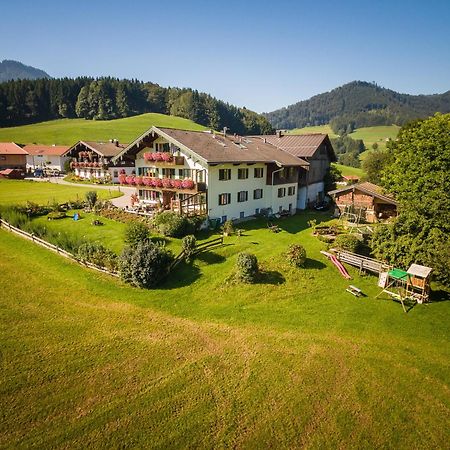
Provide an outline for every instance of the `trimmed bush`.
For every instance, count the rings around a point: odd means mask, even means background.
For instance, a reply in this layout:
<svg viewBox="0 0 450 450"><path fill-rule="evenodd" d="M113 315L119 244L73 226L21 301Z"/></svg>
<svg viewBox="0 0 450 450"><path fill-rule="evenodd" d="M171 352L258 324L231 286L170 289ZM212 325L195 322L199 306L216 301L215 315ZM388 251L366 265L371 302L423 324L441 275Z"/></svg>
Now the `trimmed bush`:
<svg viewBox="0 0 450 450"><path fill-rule="evenodd" d="M257 259L255 255L246 252L242 252L237 255L236 269L237 267L237 278L241 281L248 283L252 283L255 281L259 271Z"/></svg>
<svg viewBox="0 0 450 450"><path fill-rule="evenodd" d="M188 261L189 262L193 256L195 252L196 246L196 239L194 235L186 235L182 240L182 248L185 254L187 262Z"/></svg>
<svg viewBox="0 0 450 450"><path fill-rule="evenodd" d="M342 234L337 236L334 242L334 246L339 249L349 251L354 253L358 253L363 248L363 243L360 238L352 234Z"/></svg>
<svg viewBox="0 0 450 450"><path fill-rule="evenodd" d="M225 221L222 227L222 229L224 236L228 236L232 234L234 231L234 226L232 220L229 220Z"/></svg>
<svg viewBox="0 0 450 450"><path fill-rule="evenodd" d="M119 270L122 280L134 286L142 288L150 288L156 286L166 274L170 265L173 260L173 256L171 252L167 250L162 246L156 244L150 241L138 243L135 247L126 247L123 251L119 259Z"/></svg>
<svg viewBox="0 0 450 450"><path fill-rule="evenodd" d="M188 218L171 211L165 211L156 215L152 221L152 225L162 234L166 236L175 237L182 237L188 234L192 234L195 230L195 225L193 221Z"/></svg>
<svg viewBox="0 0 450 450"><path fill-rule="evenodd" d="M79 246L76 256L80 261L84 262L88 262L96 265L102 267L104 267L111 271L117 271L117 255L113 252L102 245L92 242L85 242Z"/></svg>
<svg viewBox="0 0 450 450"><path fill-rule="evenodd" d="M285 254L285 257L288 263L296 267L303 267L306 261L306 250L302 245L298 244L290 244L287 251Z"/></svg>
<svg viewBox="0 0 450 450"><path fill-rule="evenodd" d="M97 201L98 197L97 192L95 191L88 191L87 193L86 191L85 197L89 207L90 208L92 209L95 205Z"/></svg>
<svg viewBox="0 0 450 450"><path fill-rule="evenodd" d="M145 224L141 222L132 222L127 225L125 232L125 236L124 240L126 244L130 245L132 247L136 246L139 242L145 242L149 240L150 236L149 228Z"/></svg>

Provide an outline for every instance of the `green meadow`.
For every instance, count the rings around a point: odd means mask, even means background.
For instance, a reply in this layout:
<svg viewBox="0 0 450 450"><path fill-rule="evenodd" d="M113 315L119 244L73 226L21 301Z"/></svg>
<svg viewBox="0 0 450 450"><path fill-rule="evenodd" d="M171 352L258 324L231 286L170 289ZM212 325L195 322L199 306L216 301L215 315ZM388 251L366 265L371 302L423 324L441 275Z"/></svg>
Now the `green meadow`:
<svg viewBox="0 0 450 450"><path fill-rule="evenodd" d="M122 142L129 143L149 128L153 126L191 130L202 130L206 128L187 119L155 113L149 113L120 119L99 121L79 119L62 119L21 126L5 128L0 128L0 142L14 142L27 145L31 143L42 144L72 145L79 140L96 141L104 141L114 138Z"/></svg>
<svg viewBox="0 0 450 450"><path fill-rule="evenodd" d="M1 346L2 350L0 447L5 448L260 448L446 448L450 439L449 348L450 294L436 288L431 304L414 306L405 314L399 304L379 294L376 276L360 276L356 269L348 268L353 280L344 280L336 269L320 252L326 245L313 236L307 220L330 221L327 213L304 213L276 222L283 231L273 234L262 219L241 223L242 234L225 238L224 246L198 256L191 264L182 263L155 291L132 288L115 279L84 268L0 228L0 290ZM77 223L68 218L50 223L71 232L76 230L119 251L124 225L104 219L104 226L92 227L89 215ZM229 281L240 251L252 251L258 258L262 274L257 284L247 285ZM303 244L309 257L303 270L288 266L281 255L292 242ZM344 291L351 282L366 294L359 299ZM179 240L169 239L168 245L179 249Z"/></svg>
<svg viewBox="0 0 450 450"><path fill-rule="evenodd" d="M7 205L24 204L27 202L31 202L39 204L56 203L61 203L70 200L80 200L84 199L86 192L96 190L97 194L100 199L109 199L123 195L119 191L106 189L96 189L91 187L63 185L58 185L48 182L43 182L29 181L0 179L0 205Z"/></svg>

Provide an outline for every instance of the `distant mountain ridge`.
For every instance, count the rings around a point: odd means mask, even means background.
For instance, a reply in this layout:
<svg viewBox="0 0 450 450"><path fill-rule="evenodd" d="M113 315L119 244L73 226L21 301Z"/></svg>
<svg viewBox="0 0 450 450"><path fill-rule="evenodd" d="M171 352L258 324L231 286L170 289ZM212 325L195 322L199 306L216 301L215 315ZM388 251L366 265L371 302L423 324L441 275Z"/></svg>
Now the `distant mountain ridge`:
<svg viewBox="0 0 450 450"><path fill-rule="evenodd" d="M415 95L403 94L381 87L376 84L360 81L354 81L337 88L272 112L263 114L275 128L301 128L307 126L330 124L335 132L350 131L359 127L396 124L402 125L411 120L430 116L437 112L450 113L450 90L442 94L424 95Z"/></svg>
<svg viewBox="0 0 450 450"><path fill-rule="evenodd" d="M45 78L52 78L46 72L40 69L35 68L31 66L27 66L20 62L12 60L4 60L0 62L0 82L12 80L23 79L32 79L30 80Z"/></svg>

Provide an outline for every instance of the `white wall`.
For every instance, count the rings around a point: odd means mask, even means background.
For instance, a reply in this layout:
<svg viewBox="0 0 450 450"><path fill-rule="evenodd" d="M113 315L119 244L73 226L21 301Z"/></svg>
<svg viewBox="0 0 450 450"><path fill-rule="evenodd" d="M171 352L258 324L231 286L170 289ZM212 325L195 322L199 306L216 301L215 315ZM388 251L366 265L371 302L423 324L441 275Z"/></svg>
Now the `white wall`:
<svg viewBox="0 0 450 450"><path fill-rule="evenodd" d="M307 186L307 204L316 202L317 198L317 196L321 191L322 195L324 192L324 183L322 180L321 182L315 183Z"/></svg>
<svg viewBox="0 0 450 450"><path fill-rule="evenodd" d="M307 205L307 194L308 188L305 186L303 186L298 188L297 199L297 209L303 210L306 209Z"/></svg>
<svg viewBox="0 0 450 450"><path fill-rule="evenodd" d="M35 169L36 168L42 168L55 169L60 171L64 171L64 162L72 158L67 157L63 157L56 155L27 155L26 159L27 163L27 168ZM48 161L51 164L47 164Z"/></svg>
<svg viewBox="0 0 450 450"><path fill-rule="evenodd" d="M278 212L280 207L285 210L289 210L289 204L291 204L291 210L295 214L296 204L296 194L288 196L287 193L288 187L293 186L297 189L297 184L293 183L281 185L270 186L266 185L267 167L263 164L248 165L244 163L239 165L227 164L223 164L209 167L208 176L208 209L210 218L221 218L225 216L228 219L237 219L241 217L241 213L246 217L256 214L256 209L271 208L274 213ZM231 179L226 181L219 180L219 169L231 169ZM231 203L227 205L219 205L219 195L225 193L231 193ZM238 168L249 168L249 179L238 179ZM237 195L239 191L248 191L248 200L244 202L237 202ZM263 188L263 198L259 199L253 199L253 190ZM264 174L262 178L254 178L254 168L264 168ZM286 196L281 198L277 198L278 188L286 187Z"/></svg>

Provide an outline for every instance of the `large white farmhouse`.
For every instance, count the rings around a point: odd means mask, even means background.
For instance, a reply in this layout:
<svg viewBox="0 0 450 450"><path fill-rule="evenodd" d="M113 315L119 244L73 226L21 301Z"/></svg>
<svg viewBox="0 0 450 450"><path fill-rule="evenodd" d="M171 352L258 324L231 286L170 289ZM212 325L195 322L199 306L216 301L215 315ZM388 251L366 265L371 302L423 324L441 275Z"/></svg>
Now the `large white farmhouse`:
<svg viewBox="0 0 450 450"><path fill-rule="evenodd" d="M171 209L187 215L206 214L211 218L218 218L222 221L252 216L264 211L276 213L280 212L294 214L298 205L298 188L302 168L306 171L309 166L308 162L270 143L265 136L245 137L219 134L211 131L189 131L152 127L112 158L111 163L120 167L121 160L130 160L135 158L135 176L122 176L121 182L136 186L139 200L143 204L160 208Z"/></svg>

